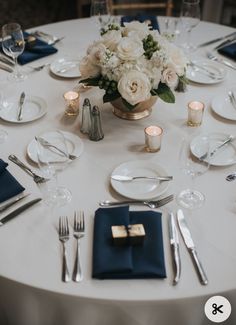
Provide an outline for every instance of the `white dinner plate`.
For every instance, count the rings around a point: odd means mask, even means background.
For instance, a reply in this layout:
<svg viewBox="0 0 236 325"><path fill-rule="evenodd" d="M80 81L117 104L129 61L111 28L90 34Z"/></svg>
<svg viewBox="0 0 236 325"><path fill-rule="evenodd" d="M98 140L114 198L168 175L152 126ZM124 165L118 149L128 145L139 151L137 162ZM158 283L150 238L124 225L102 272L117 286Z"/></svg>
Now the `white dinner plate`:
<svg viewBox="0 0 236 325"><path fill-rule="evenodd" d="M223 93L218 94L212 99L211 106L214 112L220 116L227 119L231 120L236 121L236 110L233 106L229 98L228 93L229 89L228 91L224 91ZM235 93L236 95L236 91L234 91Z"/></svg>
<svg viewBox="0 0 236 325"><path fill-rule="evenodd" d="M60 77L67 78L76 78L81 76L79 68L79 63L80 61L78 57L64 57L60 58L51 63L50 68L51 72L56 75Z"/></svg>
<svg viewBox="0 0 236 325"><path fill-rule="evenodd" d="M78 157L82 154L84 147L82 140L76 135L72 133L64 131L61 131L65 137L66 143L68 149L68 153L75 155ZM28 144L27 149L27 153L30 159L35 162L38 163L37 150L37 144L35 139L34 139ZM40 136L46 140L50 142L50 139L51 135L56 131L51 131L38 135Z"/></svg>
<svg viewBox="0 0 236 325"><path fill-rule="evenodd" d="M189 80L197 83L204 84L215 84L221 82L225 79L227 73L225 68L223 67L219 64L218 63L207 60L192 60L193 63L197 65L196 68L190 65L189 65L187 69L186 76ZM217 77L218 78L213 78L209 76L207 72L205 70L209 71L210 73L214 73ZM198 68L198 67L197 66L202 67Z"/></svg>
<svg viewBox="0 0 236 325"><path fill-rule="evenodd" d="M0 116L3 120L14 123L23 123L30 122L36 120L40 118L46 113L47 105L44 99L40 97L36 96L28 96L26 95L22 111L22 120L18 121L17 118L19 110L19 98L17 98L9 99L0 112Z"/></svg>
<svg viewBox="0 0 236 325"><path fill-rule="evenodd" d="M231 142L225 145L216 152L211 158L210 164L214 166L227 166L236 163L236 141L232 140ZM219 133L212 133L210 134L209 135L209 142L210 152L211 152L221 144L230 136L229 134ZM200 135L199 135L192 140L191 145L191 150L194 155L199 158L200 157L205 153L203 152L202 151L201 144L201 140L202 136Z"/></svg>
<svg viewBox="0 0 236 325"><path fill-rule="evenodd" d="M139 180L135 180L128 182L122 182L111 179L111 184L115 191L124 196L128 198L140 200L148 200L153 199L161 195L167 190L169 183L168 181L161 182L154 180L144 180L146 179ZM123 163L113 170L112 175L119 174L117 175L132 176L168 176L167 171L159 165L153 162L137 160L138 161L131 161Z"/></svg>

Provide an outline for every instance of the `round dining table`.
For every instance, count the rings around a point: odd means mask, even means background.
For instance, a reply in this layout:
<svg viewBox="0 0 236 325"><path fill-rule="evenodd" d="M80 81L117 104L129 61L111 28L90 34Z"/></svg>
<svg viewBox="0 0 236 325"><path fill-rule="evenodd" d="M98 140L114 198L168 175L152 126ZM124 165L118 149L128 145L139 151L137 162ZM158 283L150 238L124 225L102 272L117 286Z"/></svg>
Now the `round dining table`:
<svg viewBox="0 0 236 325"><path fill-rule="evenodd" d="M236 235L236 181L227 182L225 177L236 168L233 163L221 166L211 166L207 172L196 179L196 187L205 194L205 203L200 209L184 211L199 256L209 281L207 285L201 285L191 257L180 234L180 251L182 271L178 285L173 285L174 272L168 228L168 213L176 212L179 207L175 201L155 210L162 212L162 226L165 262L167 275L166 279L139 279L101 280L92 278L93 232L95 210L99 209L99 202L103 200L121 200L125 198L111 187L110 176L114 169L121 164L131 161L151 162L162 166L173 179L163 196L171 194L177 195L180 190L187 187L189 179L181 170L179 159L180 144L184 135L191 135L195 132L219 133L236 135L236 120L223 117L212 109L212 101L216 98L223 101L225 93L232 87L236 77L236 71L219 63L226 73L224 79L216 83L203 84L190 81L185 92L175 94L176 100L174 104L168 104L159 99L152 108L152 112L148 117L134 121L119 118L113 114L111 104L102 102L102 91L93 87L80 94L80 112L78 116L65 116L65 108L64 93L77 87L79 78L63 78L52 73L49 65L40 71L33 71L28 67L51 63L56 60L70 56L80 58L84 56L89 45L98 38L97 25L89 18L85 18L59 22L38 27L30 31L39 30L65 39L56 44L57 53L22 66L29 75L25 81L14 84L8 81L9 72L1 70L1 91L3 96L17 95L24 91L29 96L38 96L44 99L47 105L46 114L39 119L26 123L14 123L1 119L0 128L5 130L8 134L6 141L0 144L1 158L9 164L8 169L30 194L25 200L42 196L41 188L20 168L8 160L9 154L14 154L37 172L39 167L29 156L27 148L36 135L57 129L71 133L82 140L84 147L79 158L69 163L65 169L58 174L58 182L69 189L72 195L72 201L65 206L52 209L45 204L43 200L0 228L0 325L7 325L150 325L204 325L213 323L205 316L204 307L208 299L214 296L223 296L228 299L232 307L231 316L223 323L229 325L236 324ZM77 283L73 281L66 283L61 280L62 246L58 236L58 221L60 216L68 216L71 237L67 244L69 270L72 272L76 250L76 241L73 237L73 221L74 211L84 211L85 219L85 235L81 242L81 260L83 271L83 281ZM91 141L87 135L80 132L82 105L86 97L90 99L92 106L97 105L100 110L104 138L99 141ZM196 45L232 33L236 29L202 21L192 32L192 41ZM161 150L155 153L150 153L145 150L144 128L150 125L159 125L163 130ZM205 107L202 125L198 127L187 126L187 105L191 100L204 102ZM192 55L192 59L208 61L205 50L212 50L216 43L206 47L199 47ZM165 27L165 17L158 17L161 32ZM131 205L130 209L149 211L148 207ZM10 210L23 204L22 200Z"/></svg>

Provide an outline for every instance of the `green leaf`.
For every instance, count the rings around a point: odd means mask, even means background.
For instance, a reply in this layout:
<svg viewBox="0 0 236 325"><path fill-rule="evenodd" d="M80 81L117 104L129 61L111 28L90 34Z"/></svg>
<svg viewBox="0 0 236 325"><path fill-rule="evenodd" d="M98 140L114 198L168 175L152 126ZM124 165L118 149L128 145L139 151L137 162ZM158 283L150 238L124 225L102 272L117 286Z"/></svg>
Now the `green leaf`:
<svg viewBox="0 0 236 325"><path fill-rule="evenodd" d="M98 86L98 84L101 78L101 76L94 78L89 78L80 80L79 83L83 83L87 86Z"/></svg>
<svg viewBox="0 0 236 325"><path fill-rule="evenodd" d="M116 91L111 94L105 93L103 97L103 101L104 103L113 101L114 100L120 97L121 97L119 92L117 91Z"/></svg>
<svg viewBox="0 0 236 325"><path fill-rule="evenodd" d="M175 103L175 97L173 93L169 87L165 84L160 82L157 89L152 89L151 92L152 95L158 95L164 102L171 103Z"/></svg>
<svg viewBox="0 0 236 325"><path fill-rule="evenodd" d="M132 111L138 104L133 105L128 102L123 98L122 97L122 101L124 105L125 105L128 110Z"/></svg>

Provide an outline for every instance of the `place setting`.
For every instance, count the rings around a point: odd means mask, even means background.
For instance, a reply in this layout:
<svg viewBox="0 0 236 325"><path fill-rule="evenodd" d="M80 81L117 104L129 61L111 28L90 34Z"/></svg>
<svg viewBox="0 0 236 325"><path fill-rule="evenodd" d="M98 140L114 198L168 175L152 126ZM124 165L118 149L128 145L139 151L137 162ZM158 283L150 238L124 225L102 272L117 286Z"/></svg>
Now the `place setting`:
<svg viewBox="0 0 236 325"><path fill-rule="evenodd" d="M216 95L212 98L211 103L211 107L214 113L215 113L219 116L232 121L236 121L236 95L235 97L236 92L234 87L230 87L230 88L222 90Z"/></svg>

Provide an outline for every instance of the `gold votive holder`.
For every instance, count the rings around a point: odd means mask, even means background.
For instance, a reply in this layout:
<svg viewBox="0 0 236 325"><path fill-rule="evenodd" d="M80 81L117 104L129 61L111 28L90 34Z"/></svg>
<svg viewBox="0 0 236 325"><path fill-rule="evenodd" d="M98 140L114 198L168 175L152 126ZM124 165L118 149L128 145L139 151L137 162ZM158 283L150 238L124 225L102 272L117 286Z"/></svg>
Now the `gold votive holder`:
<svg viewBox="0 0 236 325"><path fill-rule="evenodd" d="M144 129L145 137L145 142L146 148L145 148L147 152L151 152L152 153L157 152L160 150L161 146L161 142L163 131L164 130L160 127L155 125L150 125L152 126L149 126Z"/></svg>
<svg viewBox="0 0 236 325"><path fill-rule="evenodd" d="M201 125L203 117L204 109L205 106L204 103L197 101L192 101L188 103L188 116L187 125L189 126L196 127Z"/></svg>
<svg viewBox="0 0 236 325"><path fill-rule="evenodd" d="M65 114L69 116L75 116L79 114L79 93L75 91L67 91L63 96L66 103Z"/></svg>

